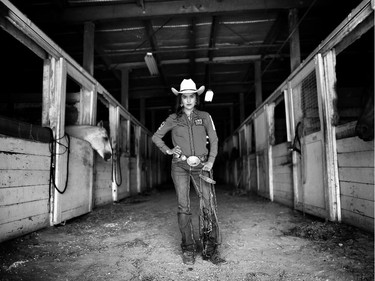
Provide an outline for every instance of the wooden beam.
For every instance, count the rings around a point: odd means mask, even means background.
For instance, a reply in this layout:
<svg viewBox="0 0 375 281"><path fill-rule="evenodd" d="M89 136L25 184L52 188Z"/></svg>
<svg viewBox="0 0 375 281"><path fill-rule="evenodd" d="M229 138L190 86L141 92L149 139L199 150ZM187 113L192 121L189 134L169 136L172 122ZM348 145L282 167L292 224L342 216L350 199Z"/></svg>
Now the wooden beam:
<svg viewBox="0 0 375 281"><path fill-rule="evenodd" d="M261 65L261 61L255 61L254 65L255 79L254 77L255 83L255 102L257 108L262 102L262 78Z"/></svg>
<svg viewBox="0 0 375 281"><path fill-rule="evenodd" d="M245 96L243 92L241 92L240 94L239 92L239 97L240 103L239 101L240 111L240 122L241 124L244 120L245 110L245 98L244 98Z"/></svg>
<svg viewBox="0 0 375 281"><path fill-rule="evenodd" d="M140 122L145 125L146 116L145 113L146 113L145 110L145 105L146 103L144 98L141 98L140 101Z"/></svg>
<svg viewBox="0 0 375 281"><path fill-rule="evenodd" d="M299 8L307 8L314 0L285 0L281 1L277 0L259 1L238 0L226 1L220 1L200 0L199 4L192 1L178 0L177 1L149 2L143 8L139 6L134 2L112 5L81 6L67 7L62 11L45 11L44 7L38 6L34 7L38 10L39 15L38 22L68 22L72 23L86 21L102 21L106 20L143 19L153 17L168 17L192 15L196 15L200 16L206 14L224 14L242 13L257 10L266 10Z"/></svg>
<svg viewBox="0 0 375 281"><path fill-rule="evenodd" d="M84 30L83 51L83 67L89 74L93 76L94 74L94 41L95 27L94 23L90 22L86 22L85 24L84 22Z"/></svg>
<svg viewBox="0 0 375 281"><path fill-rule="evenodd" d="M121 97L120 101L122 106L127 110L128 110L129 106L129 70L128 68L125 68L121 69Z"/></svg>
<svg viewBox="0 0 375 281"><path fill-rule="evenodd" d="M38 45L21 31L21 30L17 28L12 24L10 24L8 20L6 20L2 14L2 12L0 12L0 27L10 34L24 45L27 47L43 60L47 59L48 55L46 51Z"/></svg>
<svg viewBox="0 0 375 281"><path fill-rule="evenodd" d="M300 65L301 61L300 42L299 38L298 17L298 10L296 9L291 9L289 12L289 31L290 37L289 41L290 47L290 62L291 72L292 72Z"/></svg>
<svg viewBox="0 0 375 281"><path fill-rule="evenodd" d="M211 23L211 27L209 39L209 48L214 48L215 46L217 31L217 17L213 15ZM210 64L207 64L205 70L205 86L206 84L209 88L211 86L210 83L210 74L211 68ZM211 50L209 50L207 55L209 63L213 61L213 51Z"/></svg>
<svg viewBox="0 0 375 281"><path fill-rule="evenodd" d="M188 53L202 51L200 52L211 51L231 51L251 49L259 49L272 48L277 49L282 45L279 43L255 43L233 44L230 45L228 44L223 45L215 43L215 47L191 47L190 42L188 48L176 47L172 46L164 49L159 47L158 50L153 51L154 54L177 53L187 52ZM118 44L106 44L106 49L104 52L105 55L109 57L120 56L127 56L142 55L146 52L143 50L134 51L134 49L119 49ZM79 55L79 52L72 53L70 54ZM189 31L189 33L191 29L191 25ZM268 51L263 53L269 53ZM188 37L190 38L191 33Z"/></svg>
<svg viewBox="0 0 375 281"><path fill-rule="evenodd" d="M259 55L243 55L245 56L241 56L219 57L213 57L211 61L209 61L209 58L196 58L195 61L197 63L218 64L221 63L246 63L257 60L260 60L261 56ZM146 66L145 62L134 62L136 63L131 63L113 64L113 68L118 69L122 69L120 68L127 67L132 69L139 68L145 68ZM183 64L183 63L187 64L190 62L189 59L177 59L175 60L168 60L160 61L159 64L162 65L179 64Z"/></svg>
<svg viewBox="0 0 375 281"><path fill-rule="evenodd" d="M193 50L196 49L196 19L197 18L193 17L191 19L191 24L189 27L189 48ZM195 71L196 67L195 58L195 53L193 52L189 52L189 69L190 77L192 77L194 81L195 79Z"/></svg>

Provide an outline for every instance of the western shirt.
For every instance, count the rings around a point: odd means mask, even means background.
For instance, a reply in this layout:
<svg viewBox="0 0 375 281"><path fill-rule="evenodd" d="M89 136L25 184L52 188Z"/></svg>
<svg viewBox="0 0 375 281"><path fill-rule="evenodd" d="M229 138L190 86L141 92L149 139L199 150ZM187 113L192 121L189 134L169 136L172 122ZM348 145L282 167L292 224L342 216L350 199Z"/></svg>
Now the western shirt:
<svg viewBox="0 0 375 281"><path fill-rule="evenodd" d="M208 155L208 162L214 163L218 149L218 139L213 121L210 115L206 112L194 109L191 113L190 118L184 113L179 117L175 114L171 114L160 126L151 139L159 149L165 154L169 148L162 139L167 132L171 131L172 142L174 146L178 146L182 149L182 154L188 157L191 156L199 156ZM208 136L210 147L209 152L207 146L207 141L206 136Z"/></svg>

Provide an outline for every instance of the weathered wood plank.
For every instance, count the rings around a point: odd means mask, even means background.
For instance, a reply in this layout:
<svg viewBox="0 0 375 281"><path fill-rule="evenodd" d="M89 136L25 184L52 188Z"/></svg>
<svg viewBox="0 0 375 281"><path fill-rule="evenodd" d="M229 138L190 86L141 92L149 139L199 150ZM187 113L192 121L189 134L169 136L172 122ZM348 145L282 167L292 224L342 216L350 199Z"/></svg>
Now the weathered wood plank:
<svg viewBox="0 0 375 281"><path fill-rule="evenodd" d="M293 198L287 198L279 197L277 194L274 199L274 202L276 202L286 206L293 207Z"/></svg>
<svg viewBox="0 0 375 281"><path fill-rule="evenodd" d="M81 205L76 204L72 205L72 207L71 208L67 208L65 207L62 211L61 215L62 221L65 221L83 214L85 214L91 211L88 203L83 201Z"/></svg>
<svg viewBox="0 0 375 281"><path fill-rule="evenodd" d="M104 163L97 161L95 167L95 172L99 174L108 175L108 177L111 177L112 171L112 163L110 162L103 162Z"/></svg>
<svg viewBox="0 0 375 281"><path fill-rule="evenodd" d="M353 138L349 138L337 140L337 152L340 153L350 152L369 151L374 151L374 141L365 142L357 137L351 137Z"/></svg>
<svg viewBox="0 0 375 281"><path fill-rule="evenodd" d="M342 195L349 197L351 197L369 200L374 201L374 185L370 184L366 184L350 182L340 182L340 186L341 194Z"/></svg>
<svg viewBox="0 0 375 281"><path fill-rule="evenodd" d="M356 214L369 217L374 218L374 203L373 201L350 197L342 195L341 196L341 208L348 211L352 212Z"/></svg>
<svg viewBox="0 0 375 281"><path fill-rule="evenodd" d="M0 152L0 170L39 170L50 171L51 159L50 157L42 156L40 157L35 155L21 154L14 154L6 152Z"/></svg>
<svg viewBox="0 0 375 281"><path fill-rule="evenodd" d="M44 156L49 156L50 158L51 153L49 149L49 145L45 143L37 142L10 137L0 136L0 148L2 152L7 152L24 154Z"/></svg>
<svg viewBox="0 0 375 281"><path fill-rule="evenodd" d="M361 183L374 184L374 169L369 167L367 168L361 167L363 168L341 167L343 168L339 168L339 177L340 181L353 182Z"/></svg>
<svg viewBox="0 0 375 281"><path fill-rule="evenodd" d="M345 223L356 226L357 227L373 233L374 231L374 218L372 217L368 217L349 211L343 209L341 212L342 216L342 222Z"/></svg>
<svg viewBox="0 0 375 281"><path fill-rule="evenodd" d="M274 192L274 201L277 202L284 204L288 206L293 206L294 202L293 194L290 192L282 191L284 190L275 189Z"/></svg>
<svg viewBox="0 0 375 281"><path fill-rule="evenodd" d="M12 205L17 204L21 207L23 203L33 201L44 200L48 200L49 196L49 185L42 185L38 186L19 187L0 189L0 206L6 208L7 205Z"/></svg>
<svg viewBox="0 0 375 281"><path fill-rule="evenodd" d="M0 243L4 241L24 235L41 229L49 226L49 214L47 213L40 214L31 216L14 221L2 224L0 224Z"/></svg>
<svg viewBox="0 0 375 281"><path fill-rule="evenodd" d="M0 170L0 190L4 188L22 187L35 186L45 185L49 185L50 176L49 171L43 171L21 170Z"/></svg>
<svg viewBox="0 0 375 281"><path fill-rule="evenodd" d="M374 151L363 151L359 152L347 153L342 153L338 154L338 163L339 167L374 167Z"/></svg>
<svg viewBox="0 0 375 281"><path fill-rule="evenodd" d="M292 185L293 184L292 179L292 175L287 176L289 177L284 177L284 178L277 181L274 181L274 183L277 187L274 188L280 189L281 188L285 190L291 190L293 188Z"/></svg>
<svg viewBox="0 0 375 281"><path fill-rule="evenodd" d="M290 163L288 164L279 166L275 166L273 167L274 171L274 174L281 174L292 173L292 163Z"/></svg>
<svg viewBox="0 0 375 281"><path fill-rule="evenodd" d="M35 201L28 202L24 202L22 205L18 204L4 206L0 206L0 225L10 222L24 219L25 217L29 218L36 215L45 214L49 212L48 205L48 199L44 199Z"/></svg>
<svg viewBox="0 0 375 281"><path fill-rule="evenodd" d="M273 167L279 166L288 165L292 164L292 159L291 155L292 154L288 155L276 157L273 158Z"/></svg>

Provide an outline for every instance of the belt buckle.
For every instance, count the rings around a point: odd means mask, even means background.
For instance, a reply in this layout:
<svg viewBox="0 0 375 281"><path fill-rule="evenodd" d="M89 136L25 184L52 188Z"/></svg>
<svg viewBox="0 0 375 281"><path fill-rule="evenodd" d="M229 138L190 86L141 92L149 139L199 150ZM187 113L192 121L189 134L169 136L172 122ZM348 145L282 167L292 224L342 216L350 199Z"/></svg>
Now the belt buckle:
<svg viewBox="0 0 375 281"><path fill-rule="evenodd" d="M191 156L186 159L188 160L186 160L188 165L192 167L194 167L200 164L201 162L201 160L196 156Z"/></svg>

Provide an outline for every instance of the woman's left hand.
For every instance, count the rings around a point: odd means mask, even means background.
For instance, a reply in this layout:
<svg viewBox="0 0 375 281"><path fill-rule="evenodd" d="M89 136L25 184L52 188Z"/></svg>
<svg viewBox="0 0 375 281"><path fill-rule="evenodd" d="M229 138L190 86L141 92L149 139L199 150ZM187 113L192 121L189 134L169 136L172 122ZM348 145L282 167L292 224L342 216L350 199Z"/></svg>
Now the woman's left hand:
<svg viewBox="0 0 375 281"><path fill-rule="evenodd" d="M210 171L212 169L213 165L214 164L210 162L206 162L202 169L202 170L206 171Z"/></svg>

